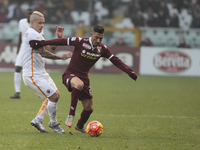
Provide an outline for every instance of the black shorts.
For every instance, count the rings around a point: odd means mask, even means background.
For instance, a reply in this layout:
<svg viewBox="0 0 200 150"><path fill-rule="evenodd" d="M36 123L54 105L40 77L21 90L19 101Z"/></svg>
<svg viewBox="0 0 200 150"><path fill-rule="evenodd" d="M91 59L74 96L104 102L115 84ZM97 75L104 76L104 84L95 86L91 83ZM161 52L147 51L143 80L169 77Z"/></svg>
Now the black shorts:
<svg viewBox="0 0 200 150"><path fill-rule="evenodd" d="M79 100L87 99L91 99L93 98L91 89L90 88L90 81L88 77L82 78L75 75L71 73L64 73L62 77L63 81L63 83L67 88L69 92L72 92L73 88L72 90L71 85L70 83L72 78L75 77L79 77L77 78L81 79L84 84L84 86L80 95Z"/></svg>

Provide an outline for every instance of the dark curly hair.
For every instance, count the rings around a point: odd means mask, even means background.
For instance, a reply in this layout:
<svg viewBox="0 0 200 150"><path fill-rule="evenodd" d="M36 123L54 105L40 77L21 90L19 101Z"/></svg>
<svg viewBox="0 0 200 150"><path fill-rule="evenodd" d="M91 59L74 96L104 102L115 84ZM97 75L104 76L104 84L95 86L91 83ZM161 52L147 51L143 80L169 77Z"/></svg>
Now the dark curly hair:
<svg viewBox="0 0 200 150"><path fill-rule="evenodd" d="M93 31L101 34L104 33L104 27L102 26L95 26L93 29Z"/></svg>

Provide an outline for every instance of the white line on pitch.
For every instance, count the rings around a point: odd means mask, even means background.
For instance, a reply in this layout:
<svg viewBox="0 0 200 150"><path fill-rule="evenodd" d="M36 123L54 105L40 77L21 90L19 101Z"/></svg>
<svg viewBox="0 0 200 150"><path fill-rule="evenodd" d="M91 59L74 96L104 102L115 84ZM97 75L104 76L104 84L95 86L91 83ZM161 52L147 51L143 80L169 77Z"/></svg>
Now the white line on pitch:
<svg viewBox="0 0 200 150"><path fill-rule="evenodd" d="M188 119L186 118L193 119L200 119L200 117L186 116L172 116L156 115L119 115L103 114L92 114L92 116L98 116L113 117L134 117L132 118L136 117L135 118L139 117L140 119L140 117L147 118L151 118L149 117L154 118L184 118ZM36 112L30 111L30 112L28 111L24 112L26 111L21 112L7 111L2 112L0 111L1 114L8 113L32 113L30 114L34 113L38 113ZM68 115L68 113L59 113L59 112L56 114L64 114ZM78 116L81 114L77 113L76 112L76 116Z"/></svg>

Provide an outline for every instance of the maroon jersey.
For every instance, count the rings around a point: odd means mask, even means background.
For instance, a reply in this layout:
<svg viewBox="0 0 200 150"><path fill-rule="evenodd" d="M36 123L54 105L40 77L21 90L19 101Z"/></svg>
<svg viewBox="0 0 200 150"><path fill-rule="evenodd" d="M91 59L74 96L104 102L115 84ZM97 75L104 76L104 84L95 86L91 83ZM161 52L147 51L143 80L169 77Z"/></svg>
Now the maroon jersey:
<svg viewBox="0 0 200 150"><path fill-rule="evenodd" d="M73 53L71 60L65 72L67 71L67 70L80 77L87 77L88 75L88 73L92 66L98 61L100 57L104 57L109 59L113 56L111 52L108 47L101 43L101 44L95 47L93 47L91 40L91 36L90 38L88 37L80 38L82 37L69 37L71 38L67 38L67 45L75 47Z"/></svg>
<svg viewBox="0 0 200 150"><path fill-rule="evenodd" d="M70 63L67 68L65 72L69 72L76 75L76 76L83 77L88 77L88 73L91 67L98 61L100 57L104 57L108 59L117 67L126 73L133 79L136 81L137 77L137 74L133 72L131 68L130 68L126 65L117 57L113 55L109 49L108 47L103 44L102 43L95 47L93 47L92 43L91 38L85 37L84 38L78 37L69 37L71 38L66 38L47 40L48 41L42 40L43 41L34 40L30 41L30 46L36 49L40 47L47 45L68 45L75 46L73 54Z"/></svg>

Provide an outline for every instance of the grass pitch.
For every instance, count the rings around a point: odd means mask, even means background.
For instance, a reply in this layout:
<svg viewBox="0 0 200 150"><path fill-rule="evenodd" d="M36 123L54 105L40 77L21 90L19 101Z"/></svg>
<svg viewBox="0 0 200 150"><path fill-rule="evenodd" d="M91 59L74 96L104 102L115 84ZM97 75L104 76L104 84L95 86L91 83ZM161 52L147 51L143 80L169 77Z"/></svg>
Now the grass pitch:
<svg viewBox="0 0 200 150"><path fill-rule="evenodd" d="M49 132L45 134L38 132L35 128L31 127L30 122L36 115L43 101L37 99L36 95L26 87L22 80L21 93L21 99L12 99L8 98L14 93L13 77L14 73L0 73L0 119L0 149L5 150L63 150L67 149L72 150L80 149L85 150L170 150L200 150L200 144L200 78L186 77L165 77L139 76L137 82L134 81L125 74L116 75L110 74L90 74L91 86L93 94L94 104L94 111L86 124L94 120L100 121L103 125L104 129L103 134L99 137L90 137L89 135L78 132L73 128L69 130L64 123L69 111L70 103L70 94L62 83L61 77L62 73L50 73L60 92L61 96L59 100L57 112L57 119L67 134L56 134L53 130L48 127L49 117L45 116L43 123L45 127ZM73 125L78 121L82 109L81 103L79 101L77 108L76 114ZM70 130L74 135L68 134Z"/></svg>

